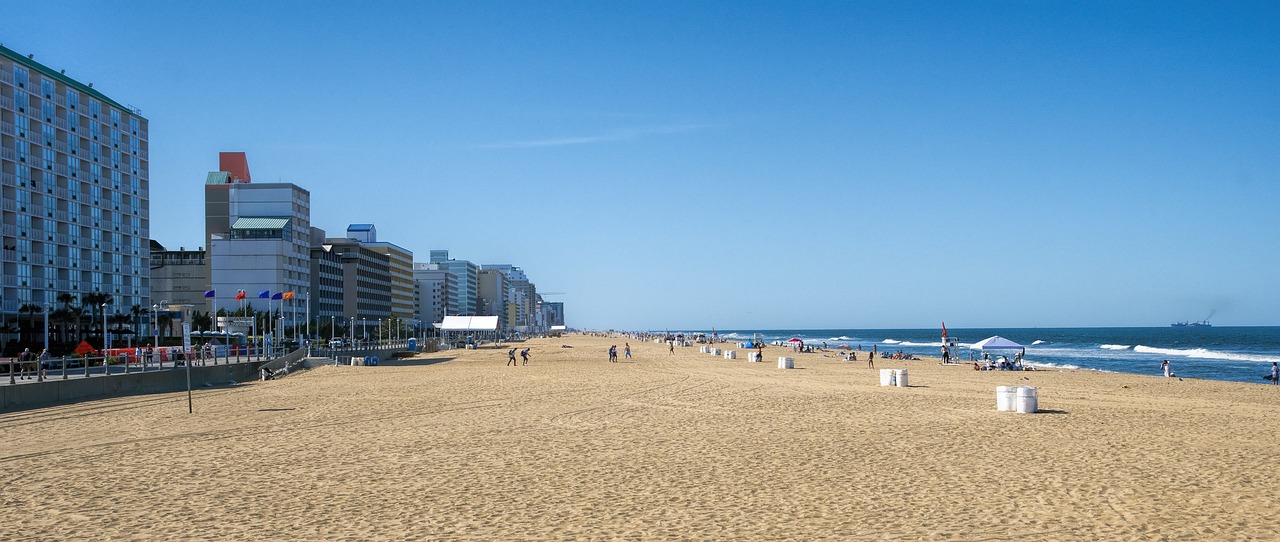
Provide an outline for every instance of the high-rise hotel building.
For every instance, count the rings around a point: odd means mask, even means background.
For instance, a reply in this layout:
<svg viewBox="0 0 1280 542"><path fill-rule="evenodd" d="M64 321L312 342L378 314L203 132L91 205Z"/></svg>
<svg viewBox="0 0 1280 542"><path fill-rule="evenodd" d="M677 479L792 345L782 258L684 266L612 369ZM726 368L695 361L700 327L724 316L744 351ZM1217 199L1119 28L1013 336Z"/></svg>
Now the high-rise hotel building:
<svg viewBox="0 0 1280 542"><path fill-rule="evenodd" d="M61 308L60 293L75 296L78 304L107 295L111 296L107 314L128 314L134 305L149 307L149 233L148 123L138 110L121 104L94 88L0 45L0 183L3 193L0 226L3 248L0 252L0 316L7 325L22 315L40 314L46 304L51 309Z"/></svg>

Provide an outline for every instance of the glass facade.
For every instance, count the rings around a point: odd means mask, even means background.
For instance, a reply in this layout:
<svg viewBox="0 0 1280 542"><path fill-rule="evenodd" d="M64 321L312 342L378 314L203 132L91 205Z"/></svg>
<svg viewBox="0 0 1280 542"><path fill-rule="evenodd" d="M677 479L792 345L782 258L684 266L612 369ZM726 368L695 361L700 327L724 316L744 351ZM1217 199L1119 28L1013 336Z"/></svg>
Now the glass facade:
<svg viewBox="0 0 1280 542"><path fill-rule="evenodd" d="M68 77L30 61L0 45L0 97L0 118L6 126L0 141L0 170L3 207L0 211L0 231L5 249L0 254L0 276L8 277L0 285L0 318L13 322L20 306L29 303L60 308L59 294L70 294L79 299L92 292L110 295L111 313L127 313L132 306L150 306L148 231L149 196L146 121L139 113ZM110 175L104 179L103 156L112 156ZM17 332L2 331L0 341L19 339Z"/></svg>

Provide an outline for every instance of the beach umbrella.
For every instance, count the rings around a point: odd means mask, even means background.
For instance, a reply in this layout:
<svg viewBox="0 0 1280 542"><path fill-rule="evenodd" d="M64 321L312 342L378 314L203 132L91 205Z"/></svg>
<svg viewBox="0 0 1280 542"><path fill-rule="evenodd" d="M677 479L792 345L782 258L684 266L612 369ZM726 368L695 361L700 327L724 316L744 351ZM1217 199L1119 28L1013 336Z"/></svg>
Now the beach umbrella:
<svg viewBox="0 0 1280 542"><path fill-rule="evenodd" d="M1003 351L1007 352L1012 351L1025 351L1025 346L1019 344L999 336L993 336L973 344L968 348L978 351L989 351L994 352Z"/></svg>
<svg viewBox="0 0 1280 542"><path fill-rule="evenodd" d="M851 349L851 347L847 344L841 344L836 347L838 349Z"/></svg>
<svg viewBox="0 0 1280 542"><path fill-rule="evenodd" d="M790 339L786 342L793 343L799 343L803 342L801 339L794 337Z"/></svg>

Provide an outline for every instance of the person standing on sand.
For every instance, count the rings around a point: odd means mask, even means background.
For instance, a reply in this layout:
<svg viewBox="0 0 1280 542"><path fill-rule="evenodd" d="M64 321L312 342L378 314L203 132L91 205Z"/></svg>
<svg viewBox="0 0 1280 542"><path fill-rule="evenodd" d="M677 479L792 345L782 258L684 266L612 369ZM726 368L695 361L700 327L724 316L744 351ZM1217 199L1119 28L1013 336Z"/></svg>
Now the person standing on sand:
<svg viewBox="0 0 1280 542"><path fill-rule="evenodd" d="M670 355L674 355L674 341L669 341L669 351Z"/></svg>
<svg viewBox="0 0 1280 542"><path fill-rule="evenodd" d="M630 359L632 358L629 343L623 343L625 344L624 353L625 359L631 360Z"/></svg>
<svg viewBox="0 0 1280 542"><path fill-rule="evenodd" d="M1169 362L1167 359L1162 361L1161 368L1165 377L1172 377L1171 367Z"/></svg>
<svg viewBox="0 0 1280 542"><path fill-rule="evenodd" d="M1273 362L1271 370L1271 380L1274 385L1280 385L1280 362Z"/></svg>
<svg viewBox="0 0 1280 542"><path fill-rule="evenodd" d="M509 351L509 358L507 366L517 366L517 361L515 356L516 348L511 348Z"/></svg>
<svg viewBox="0 0 1280 542"><path fill-rule="evenodd" d="M526 348L521 351L521 356L523 360L523 365L527 366L529 358L529 348Z"/></svg>
<svg viewBox="0 0 1280 542"><path fill-rule="evenodd" d="M874 360L876 352L873 347L873 350L868 353L868 367L874 369Z"/></svg>
<svg viewBox="0 0 1280 542"><path fill-rule="evenodd" d="M761 344L757 344L757 354L756 361L758 362L762 362L763 360L763 351L762 346Z"/></svg>

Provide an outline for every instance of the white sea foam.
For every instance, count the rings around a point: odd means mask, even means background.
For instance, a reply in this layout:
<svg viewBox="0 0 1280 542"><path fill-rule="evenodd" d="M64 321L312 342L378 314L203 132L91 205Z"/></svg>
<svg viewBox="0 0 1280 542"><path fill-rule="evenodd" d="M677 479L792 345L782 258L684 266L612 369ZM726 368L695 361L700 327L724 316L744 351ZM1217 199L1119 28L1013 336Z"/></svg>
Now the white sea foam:
<svg viewBox="0 0 1280 542"><path fill-rule="evenodd" d="M881 343L888 344L901 344L901 341L890 339L884 339Z"/></svg>
<svg viewBox="0 0 1280 542"><path fill-rule="evenodd" d="M1099 348L1110 350L1127 350L1133 347L1129 345L1127 345L1102 344Z"/></svg>
<svg viewBox="0 0 1280 542"><path fill-rule="evenodd" d="M827 340L831 341L847 341L856 340L856 339L846 336L841 336L837 337L832 337Z"/></svg>
<svg viewBox="0 0 1280 542"><path fill-rule="evenodd" d="M1033 342L1032 345L1038 345L1043 344L1046 342L1042 340L1037 340Z"/></svg>
<svg viewBox="0 0 1280 542"><path fill-rule="evenodd" d="M1045 362L1024 361L1024 364L1026 365L1035 367L1039 369L1051 369L1074 370L1080 370L1081 366L1070 364L1064 364ZM1097 369L1086 369L1089 370L1094 370L1102 372L1113 372Z"/></svg>
<svg viewBox="0 0 1280 542"><path fill-rule="evenodd" d="M930 346L935 347L939 347L943 346L943 342L913 342L906 341L898 343L902 346L908 346L925 347Z"/></svg>
<svg viewBox="0 0 1280 542"><path fill-rule="evenodd" d="M1156 354L1164 356L1177 356L1191 358L1209 359L1233 361L1263 362L1267 363L1280 362L1280 356L1271 356L1253 355L1222 352L1201 348L1188 349L1160 348L1138 345L1134 347L1134 351L1139 353Z"/></svg>

